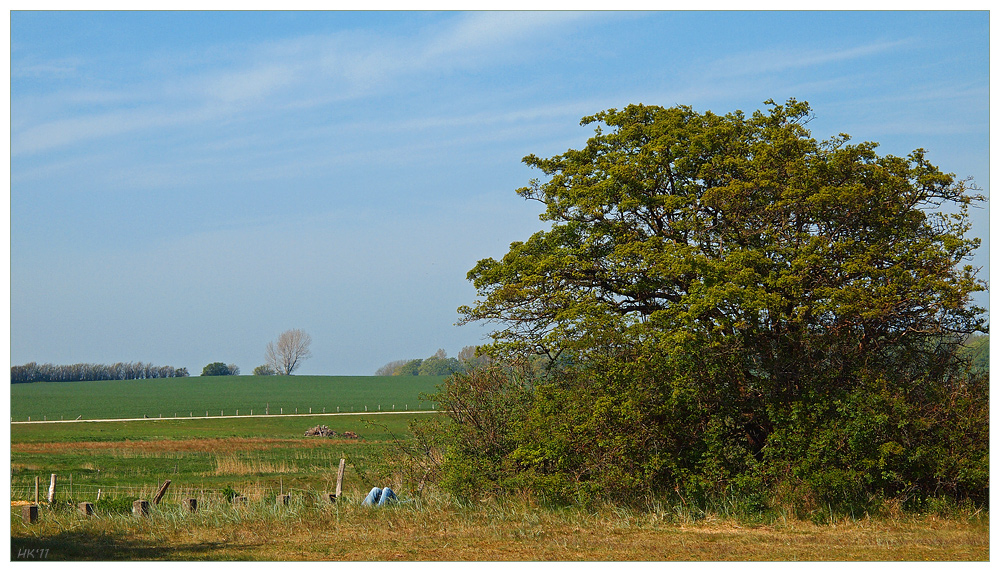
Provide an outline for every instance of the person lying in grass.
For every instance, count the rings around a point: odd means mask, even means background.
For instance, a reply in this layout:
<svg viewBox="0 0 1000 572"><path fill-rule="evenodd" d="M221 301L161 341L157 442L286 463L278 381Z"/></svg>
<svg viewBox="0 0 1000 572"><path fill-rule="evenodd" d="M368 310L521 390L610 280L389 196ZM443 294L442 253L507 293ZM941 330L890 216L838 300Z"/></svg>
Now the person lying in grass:
<svg viewBox="0 0 1000 572"><path fill-rule="evenodd" d="M361 503L363 506L381 506L398 500L391 488L387 487L384 488L374 487Z"/></svg>

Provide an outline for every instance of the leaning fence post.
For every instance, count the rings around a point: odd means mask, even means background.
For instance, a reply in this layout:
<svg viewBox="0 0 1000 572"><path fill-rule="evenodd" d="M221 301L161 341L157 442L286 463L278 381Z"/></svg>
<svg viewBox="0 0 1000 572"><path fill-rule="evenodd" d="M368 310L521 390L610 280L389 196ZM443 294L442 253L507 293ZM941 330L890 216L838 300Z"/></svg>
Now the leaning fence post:
<svg viewBox="0 0 1000 572"><path fill-rule="evenodd" d="M158 505L159 504L167 489L172 482L168 479L163 483L154 496L153 503Z"/></svg>

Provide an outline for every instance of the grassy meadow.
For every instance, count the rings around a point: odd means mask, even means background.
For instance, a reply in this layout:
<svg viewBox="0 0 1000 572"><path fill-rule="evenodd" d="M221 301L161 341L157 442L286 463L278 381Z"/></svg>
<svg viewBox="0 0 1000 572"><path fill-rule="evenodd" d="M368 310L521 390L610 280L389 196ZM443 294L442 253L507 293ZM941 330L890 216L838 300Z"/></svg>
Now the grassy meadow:
<svg viewBox="0 0 1000 572"><path fill-rule="evenodd" d="M167 496L175 500L206 494L211 496L228 486L257 498L296 488L313 495L331 489L340 458L348 459L347 485L368 490L370 460L395 446L395 439L406 439L408 422L417 417L434 414L389 414L157 420L86 423L12 424L11 429L11 474L12 500L33 500L35 477L42 483L40 497L45 497L51 473L57 474L59 496L70 501L94 501L100 488L103 496L149 497L164 479L173 481ZM358 439L303 437L304 431L322 423L340 434L350 431L358 435Z"/></svg>
<svg viewBox="0 0 1000 572"><path fill-rule="evenodd" d="M262 560L266 561L367 560L451 561L456 560L954 560L989 560L989 513L958 512L815 521L778 513L750 521L722 507L710 512L694 512L682 504L650 500L644 508L552 506L537 498L492 498L463 505L431 484L418 491L419 473L403 471L409 422L439 415L431 413L258 416L251 417L169 418L138 421L11 423L11 560L28 560L18 554L45 554L46 560ZM163 404L179 398L249 403L283 393L267 378L240 377L132 382L37 384L12 388L12 409L39 411L17 400L43 400L52 388L79 408L108 394L115 403L94 403L91 415L135 417L139 411L117 396L161 391ZM295 377L285 403L322 403L332 396L354 395L360 404L375 395L413 395L414 385L392 387L386 378L319 378L314 396L304 389L308 379ZM394 487L403 502L376 510L358 503L374 485ZM133 499L151 500L159 485L172 481L163 499L145 519L130 515ZM21 506L34 500L36 476L39 482L40 518L34 525L22 522ZM339 459L347 459L343 499L331 504L322 494L335 490ZM331 427L339 437L303 437L304 431L320 423ZM50 474L57 474L56 503L45 503ZM402 378L427 392L439 379ZM199 511L190 514L181 508L183 498L198 498ZM95 503L95 515L85 517L74 506L83 501ZM248 497L245 505L233 505L226 496L235 493ZM291 495L288 506L275 502L279 493ZM124 383L120 392L109 384ZM359 438L343 438L349 430Z"/></svg>
<svg viewBox="0 0 1000 572"><path fill-rule="evenodd" d="M433 393L443 376L233 376L180 378L11 384L11 421L72 420L80 416L84 419L205 416L261 414L300 413L341 412L385 411L430 410L434 404L421 399L421 394Z"/></svg>

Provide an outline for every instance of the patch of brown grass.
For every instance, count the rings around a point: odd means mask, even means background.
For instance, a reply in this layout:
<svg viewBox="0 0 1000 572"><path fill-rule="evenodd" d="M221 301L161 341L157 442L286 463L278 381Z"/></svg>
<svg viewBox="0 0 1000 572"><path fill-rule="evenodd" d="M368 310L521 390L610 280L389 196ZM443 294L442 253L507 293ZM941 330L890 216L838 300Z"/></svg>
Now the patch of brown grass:
<svg viewBox="0 0 1000 572"><path fill-rule="evenodd" d="M11 452L43 454L114 451L139 454L149 453L184 452L251 451L278 448L308 448L329 447L329 445L355 443L347 440L311 440L231 437L233 438L202 438L178 440L167 439L144 441L110 441L76 442L11 443Z"/></svg>

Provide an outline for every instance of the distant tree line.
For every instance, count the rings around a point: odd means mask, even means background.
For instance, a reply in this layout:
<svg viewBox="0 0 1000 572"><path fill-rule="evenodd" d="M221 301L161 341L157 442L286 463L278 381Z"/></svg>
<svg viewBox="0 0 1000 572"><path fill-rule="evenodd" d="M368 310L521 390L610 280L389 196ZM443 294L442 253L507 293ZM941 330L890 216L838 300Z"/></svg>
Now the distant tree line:
<svg viewBox="0 0 1000 572"><path fill-rule="evenodd" d="M107 380L122 380L189 377L187 368L175 368L171 366L155 366L150 363L137 362L117 363L109 365L103 364L83 364L63 365L43 364L31 363L11 367L11 383L54 382L65 382Z"/></svg>
<svg viewBox="0 0 1000 572"><path fill-rule="evenodd" d="M402 375L419 376L431 376L450 375L456 373L462 373L488 364L489 358L484 355L477 355L477 346L466 346L459 353L457 358L449 357L444 349L440 349L433 355L425 359L396 360L383 365L374 374L378 376L398 376Z"/></svg>

